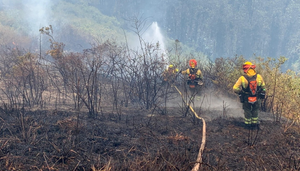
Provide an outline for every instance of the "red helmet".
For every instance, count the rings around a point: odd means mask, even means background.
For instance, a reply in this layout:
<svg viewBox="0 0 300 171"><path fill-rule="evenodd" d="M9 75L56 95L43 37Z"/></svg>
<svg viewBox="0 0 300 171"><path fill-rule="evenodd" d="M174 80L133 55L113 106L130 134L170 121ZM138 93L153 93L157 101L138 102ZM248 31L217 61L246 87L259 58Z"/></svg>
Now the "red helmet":
<svg viewBox="0 0 300 171"><path fill-rule="evenodd" d="M190 67L195 68L197 65L197 61L195 59L191 59L189 62ZM193 67L193 65L194 65L194 66Z"/></svg>

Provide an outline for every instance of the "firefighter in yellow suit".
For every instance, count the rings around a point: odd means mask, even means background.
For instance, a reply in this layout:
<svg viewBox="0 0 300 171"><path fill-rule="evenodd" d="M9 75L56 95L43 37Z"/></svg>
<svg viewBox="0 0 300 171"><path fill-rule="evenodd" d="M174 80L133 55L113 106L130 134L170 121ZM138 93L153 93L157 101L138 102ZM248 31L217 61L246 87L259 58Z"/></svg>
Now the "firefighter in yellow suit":
<svg viewBox="0 0 300 171"><path fill-rule="evenodd" d="M169 83L171 84L175 81L176 77L176 75L179 71L178 68L174 67L173 63L172 65L171 63L165 71L164 71L162 75L163 79L163 84Z"/></svg>
<svg viewBox="0 0 300 171"><path fill-rule="evenodd" d="M244 75L239 77L239 78L233 87L233 91L237 94L239 95L241 103L243 103L244 116L245 118L244 122L246 127L249 128L256 126L259 122L258 121L259 99L264 99L265 97L266 90L265 89L265 83L262 76L259 74L257 74L255 69L256 67L255 65L248 61L243 64L243 67Z"/></svg>
<svg viewBox="0 0 300 171"><path fill-rule="evenodd" d="M200 86L204 85L203 84L203 77L202 73L200 69L196 68L197 66L197 61L194 59L190 59L189 62L190 68L187 69L181 72L184 75L188 75L188 78L187 83L189 86L190 91L194 93L198 93L199 91Z"/></svg>

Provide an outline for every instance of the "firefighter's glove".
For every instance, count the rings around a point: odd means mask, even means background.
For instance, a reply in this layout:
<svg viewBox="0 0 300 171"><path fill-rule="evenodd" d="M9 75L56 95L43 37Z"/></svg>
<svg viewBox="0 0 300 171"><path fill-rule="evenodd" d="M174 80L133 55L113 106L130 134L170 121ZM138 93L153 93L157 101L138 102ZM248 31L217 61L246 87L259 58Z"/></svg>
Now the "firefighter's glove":
<svg viewBox="0 0 300 171"><path fill-rule="evenodd" d="M202 80L198 80L198 85L202 86L204 84Z"/></svg>
<svg viewBox="0 0 300 171"><path fill-rule="evenodd" d="M239 94L239 98L241 103L244 103L244 95L243 94Z"/></svg>
<svg viewBox="0 0 300 171"><path fill-rule="evenodd" d="M259 96L260 99L265 99L265 92L261 92Z"/></svg>

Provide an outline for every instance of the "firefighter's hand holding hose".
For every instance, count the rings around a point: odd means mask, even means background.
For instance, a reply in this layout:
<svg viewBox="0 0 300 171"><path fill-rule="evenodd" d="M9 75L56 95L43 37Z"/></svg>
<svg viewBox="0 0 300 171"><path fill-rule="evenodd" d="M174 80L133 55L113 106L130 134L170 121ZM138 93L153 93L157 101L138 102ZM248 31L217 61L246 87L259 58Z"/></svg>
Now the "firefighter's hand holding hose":
<svg viewBox="0 0 300 171"><path fill-rule="evenodd" d="M265 99L265 93L267 92L263 91L261 93L260 91L259 98L261 99Z"/></svg>
<svg viewBox="0 0 300 171"><path fill-rule="evenodd" d="M241 103L244 103L244 98L243 94L239 94L239 98Z"/></svg>
<svg viewBox="0 0 300 171"><path fill-rule="evenodd" d="M199 77L198 81L198 85L203 86L204 82L203 83L203 78L200 78L200 76L197 77Z"/></svg>

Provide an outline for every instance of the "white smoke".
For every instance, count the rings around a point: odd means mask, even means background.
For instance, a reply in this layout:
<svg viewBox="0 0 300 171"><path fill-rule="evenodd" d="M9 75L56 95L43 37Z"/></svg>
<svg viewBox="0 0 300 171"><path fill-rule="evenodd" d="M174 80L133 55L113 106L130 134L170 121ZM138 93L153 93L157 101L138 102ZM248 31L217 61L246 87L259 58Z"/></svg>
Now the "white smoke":
<svg viewBox="0 0 300 171"><path fill-rule="evenodd" d="M23 5L28 9L28 13L26 14L25 15L26 20L30 25L31 30L32 32L36 32L38 30L42 27L51 25L50 21L49 21L51 13L51 9L50 0L45 0L41 1L37 0L29 0L28 2L24 1L26 4Z"/></svg>
<svg viewBox="0 0 300 171"><path fill-rule="evenodd" d="M52 2L51 4L51 0L3 0L1 5L2 5L3 10L9 14L10 16L15 18L20 21L24 24L26 24L26 28L30 28L27 30L23 30L25 31L29 34L31 35L35 35L39 34L39 28L51 25L50 21Z"/></svg>

